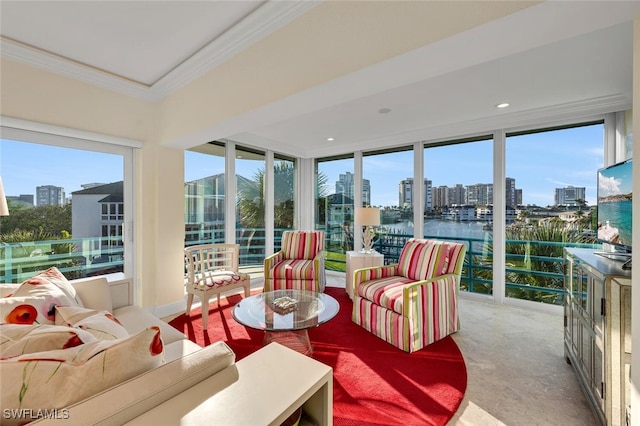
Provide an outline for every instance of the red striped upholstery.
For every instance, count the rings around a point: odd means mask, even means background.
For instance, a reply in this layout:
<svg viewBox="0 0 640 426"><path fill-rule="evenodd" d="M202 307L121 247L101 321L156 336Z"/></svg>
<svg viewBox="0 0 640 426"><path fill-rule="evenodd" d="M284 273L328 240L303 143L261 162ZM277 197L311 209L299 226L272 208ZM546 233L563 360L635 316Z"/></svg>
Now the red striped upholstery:
<svg viewBox="0 0 640 426"><path fill-rule="evenodd" d="M411 352L418 350L457 331L459 327L457 299L460 279L466 248L463 244L431 240L410 239L406 244L401 253L398 264L362 269L354 272L354 302L352 316L353 321L372 333L404 351Z"/></svg>
<svg viewBox="0 0 640 426"><path fill-rule="evenodd" d="M266 258L264 262L264 291L268 291L280 289L301 289L322 292L325 286L324 255L324 231L284 231L282 237L282 250Z"/></svg>

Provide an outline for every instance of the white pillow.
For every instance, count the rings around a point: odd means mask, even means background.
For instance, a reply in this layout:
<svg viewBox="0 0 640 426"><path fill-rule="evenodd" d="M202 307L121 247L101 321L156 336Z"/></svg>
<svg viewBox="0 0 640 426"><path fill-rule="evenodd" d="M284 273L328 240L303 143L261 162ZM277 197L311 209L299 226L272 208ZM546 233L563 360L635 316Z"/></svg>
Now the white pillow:
<svg viewBox="0 0 640 426"><path fill-rule="evenodd" d="M151 327L127 338L115 340L101 340L66 349L35 353L0 360L0 375L2 379L2 392L0 396L0 406L4 409L16 410L27 415L38 410L63 408L161 365L163 361L163 347L159 327ZM25 419L12 418L13 424L23 423Z"/></svg>
<svg viewBox="0 0 640 426"><path fill-rule="evenodd" d="M106 339L110 340L123 338L129 336L128 332L117 319L117 318L107 311L99 311L78 307L56 307L55 324L82 329L90 333L98 339Z"/></svg>
<svg viewBox="0 0 640 426"><path fill-rule="evenodd" d="M13 324L2 324L0 327L0 358L6 358L26 354L74 347L82 344L96 341L95 337L86 331L67 327L44 324L25 325Z"/></svg>
<svg viewBox="0 0 640 426"><path fill-rule="evenodd" d="M83 306L73 287L60 272L57 268L52 267L26 280L15 290L11 296L0 299L0 304L7 304L12 306L0 306L1 315L0 322L6 323L31 324L35 323L55 324L55 306ZM21 305L18 310L13 310ZM23 298L18 300L14 298Z"/></svg>

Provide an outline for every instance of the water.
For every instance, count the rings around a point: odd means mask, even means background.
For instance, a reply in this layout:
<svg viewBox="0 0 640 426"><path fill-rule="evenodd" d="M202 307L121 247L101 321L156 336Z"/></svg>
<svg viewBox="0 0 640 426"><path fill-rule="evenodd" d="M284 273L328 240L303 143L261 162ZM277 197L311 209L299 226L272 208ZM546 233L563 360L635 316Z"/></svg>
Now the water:
<svg viewBox="0 0 640 426"><path fill-rule="evenodd" d="M632 230L632 200L626 200L624 201L619 201L599 203L598 206L598 222L601 223L608 221L610 226L618 229L619 233L619 238L618 243L631 246Z"/></svg>
<svg viewBox="0 0 640 426"><path fill-rule="evenodd" d="M424 235L435 237L452 237L463 238L486 239L490 239L492 234L490 230L482 229L488 222L461 222L436 219L426 219L424 223ZM391 232L412 235L414 231L413 223L409 221L403 221L395 224L386 224L381 227L391 230Z"/></svg>

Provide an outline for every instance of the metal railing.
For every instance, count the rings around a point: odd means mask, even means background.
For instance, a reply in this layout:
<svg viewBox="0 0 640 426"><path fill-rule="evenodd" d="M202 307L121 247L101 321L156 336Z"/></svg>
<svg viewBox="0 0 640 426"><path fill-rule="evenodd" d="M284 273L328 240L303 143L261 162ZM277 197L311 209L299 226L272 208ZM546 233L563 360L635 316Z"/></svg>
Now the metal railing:
<svg viewBox="0 0 640 426"><path fill-rule="evenodd" d="M51 240L0 244L0 282L11 283L19 283L29 278L36 272L55 266L69 279L106 274L116 272L123 272L124 264L124 250L120 237L102 237L94 238Z"/></svg>
<svg viewBox="0 0 640 426"><path fill-rule="evenodd" d="M123 249L119 237L6 243L0 244L0 282L17 283L29 278L35 272L54 266L61 270L69 279L124 271ZM506 240L506 296L558 305L562 304L564 269L563 247L599 248L600 244L590 244L521 240ZM493 294L493 241L488 239L430 236L424 238L443 239L461 242L468 246L461 278L461 290L472 293ZM262 265L265 255L265 228L244 228L237 231L236 240L241 246L240 264L244 266ZM412 235L382 233L373 247L385 257L385 264L396 263L405 243ZM185 236L185 245L224 242L224 229L211 229ZM331 270L346 271L345 251L329 248L326 252L325 266ZM278 229L274 244L278 251L283 229Z"/></svg>

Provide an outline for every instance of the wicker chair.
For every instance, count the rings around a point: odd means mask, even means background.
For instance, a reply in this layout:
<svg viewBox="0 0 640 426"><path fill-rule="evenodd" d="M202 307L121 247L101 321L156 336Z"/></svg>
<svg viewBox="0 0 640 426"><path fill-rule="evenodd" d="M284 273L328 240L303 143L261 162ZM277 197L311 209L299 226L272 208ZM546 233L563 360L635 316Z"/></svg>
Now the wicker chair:
<svg viewBox="0 0 640 426"><path fill-rule="evenodd" d="M239 244L203 244L188 247L184 249L187 273L187 280L185 284L187 296L186 316L190 315L194 295L198 295L201 301L203 328L207 330L209 298L213 295L217 295L217 301L219 306L221 293L244 287L244 296L248 297L250 293L250 279L249 275L239 272Z"/></svg>
<svg viewBox="0 0 640 426"><path fill-rule="evenodd" d="M370 332L406 352L414 352L459 330L458 305L458 297L460 278L466 251L466 246L462 244L422 239L410 239L403 248L397 264L369 268L359 269L354 272L354 297L352 320Z"/></svg>

